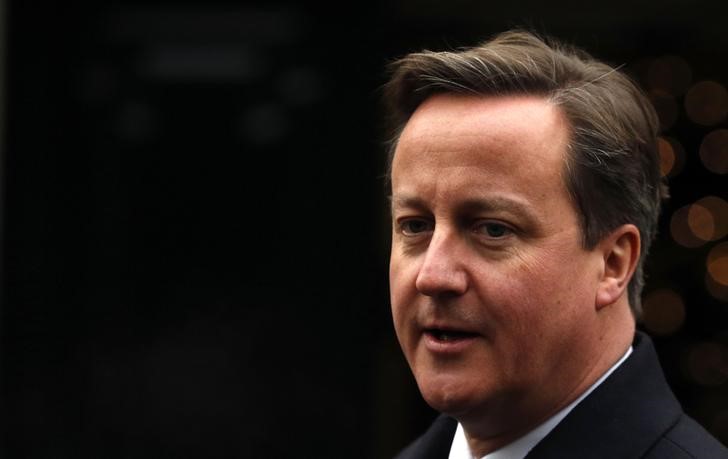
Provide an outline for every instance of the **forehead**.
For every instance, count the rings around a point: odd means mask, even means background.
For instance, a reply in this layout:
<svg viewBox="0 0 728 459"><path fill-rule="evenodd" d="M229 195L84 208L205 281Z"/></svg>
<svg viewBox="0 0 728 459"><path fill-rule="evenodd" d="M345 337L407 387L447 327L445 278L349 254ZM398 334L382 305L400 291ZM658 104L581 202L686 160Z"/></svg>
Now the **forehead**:
<svg viewBox="0 0 728 459"><path fill-rule="evenodd" d="M568 124L561 110L544 98L531 96L479 97L447 94L434 96L426 100L414 113L402 133L394 155L392 166L392 191L394 199L401 195L414 196L427 200L438 198L450 203L459 200L502 196L536 205L549 200L567 198L563 177L568 140Z"/></svg>
<svg viewBox="0 0 728 459"><path fill-rule="evenodd" d="M405 168L423 170L431 167L448 168L476 167L485 170L509 170L514 174L529 175L550 166L563 170L568 142L568 123L561 110L544 98L535 96L513 96L487 97L444 94L430 97L419 106L406 125L399 139L392 163L393 181L397 178L397 169Z"/></svg>

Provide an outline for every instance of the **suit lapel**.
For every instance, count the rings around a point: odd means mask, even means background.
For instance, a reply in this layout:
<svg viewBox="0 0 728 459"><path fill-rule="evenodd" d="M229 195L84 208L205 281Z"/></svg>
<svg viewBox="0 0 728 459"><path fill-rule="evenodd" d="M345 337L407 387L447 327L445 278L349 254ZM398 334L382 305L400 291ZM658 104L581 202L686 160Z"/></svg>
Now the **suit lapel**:
<svg viewBox="0 0 728 459"><path fill-rule="evenodd" d="M635 339L633 353L615 372L569 413L567 417L527 455L527 459L581 459L613 457L618 458L642 457L658 438L677 422L682 412L681 408L665 381L654 347L647 336L639 332Z"/></svg>
<svg viewBox="0 0 728 459"><path fill-rule="evenodd" d="M433 423L424 434L408 447L399 454L395 459L447 459L449 455L452 442L457 426L457 421L445 415L440 415Z"/></svg>
<svg viewBox="0 0 728 459"><path fill-rule="evenodd" d="M628 359L598 387L578 405L527 455L526 459L572 459L641 458L665 432L678 422L683 411L666 383L650 338L638 331L633 345L635 349ZM447 459L458 421L443 415L438 417L424 434L398 455L395 459Z"/></svg>

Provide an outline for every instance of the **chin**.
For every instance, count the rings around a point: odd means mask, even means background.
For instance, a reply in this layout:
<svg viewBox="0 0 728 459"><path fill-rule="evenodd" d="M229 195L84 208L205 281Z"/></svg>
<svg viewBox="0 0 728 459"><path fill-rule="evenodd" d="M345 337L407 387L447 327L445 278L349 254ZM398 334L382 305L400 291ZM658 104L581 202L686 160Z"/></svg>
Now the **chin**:
<svg viewBox="0 0 728 459"><path fill-rule="evenodd" d="M425 401L435 410L453 417L457 417L462 414L470 411L475 407L482 404L483 393L477 394L470 388L466 387L461 380L447 380L443 381L436 379L417 384Z"/></svg>

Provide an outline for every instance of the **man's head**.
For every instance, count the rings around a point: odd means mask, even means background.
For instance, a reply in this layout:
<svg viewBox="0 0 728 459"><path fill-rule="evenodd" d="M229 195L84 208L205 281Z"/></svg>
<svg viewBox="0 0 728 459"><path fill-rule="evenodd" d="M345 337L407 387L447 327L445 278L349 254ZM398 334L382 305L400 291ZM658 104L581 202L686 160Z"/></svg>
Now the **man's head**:
<svg viewBox="0 0 728 459"><path fill-rule="evenodd" d="M569 123L568 155L564 164L564 177L570 194L579 213L584 247L589 249L613 229L624 223L634 223L639 230L642 241L640 259L629 286L630 305L637 319L641 313L641 292L644 284L643 265L649 247L655 235L661 201L668 195L660 177L656 140L658 121L652 105L627 76L579 50L559 44L551 46L529 32L514 31L504 33L480 46L458 52L431 52L413 53L393 63L391 79L386 87L385 97L395 134L389 158L391 164L400 134L412 114L421 103L434 94L445 93L492 96L527 94L541 96L562 110Z"/></svg>
<svg viewBox="0 0 728 459"><path fill-rule="evenodd" d="M624 352L635 328L629 305L636 306L642 281L630 283L654 234L662 191L655 148L656 118L648 102L624 76L582 54L551 48L530 34L507 33L479 47L457 53L417 53L397 61L387 91L398 130L391 161L393 237L390 270L392 310L397 336L424 397L434 408L450 414L488 438L510 435L553 414L586 388Z"/></svg>

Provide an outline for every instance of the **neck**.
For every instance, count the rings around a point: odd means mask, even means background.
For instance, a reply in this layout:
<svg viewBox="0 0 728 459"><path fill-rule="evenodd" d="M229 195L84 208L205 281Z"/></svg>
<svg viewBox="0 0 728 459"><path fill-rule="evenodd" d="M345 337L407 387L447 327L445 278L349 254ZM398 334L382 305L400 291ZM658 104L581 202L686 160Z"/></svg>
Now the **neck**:
<svg viewBox="0 0 728 459"><path fill-rule="evenodd" d="M600 332L588 337L587 342L591 352L578 352L583 357L578 359L570 348L563 355L554 357L575 364L564 368L564 374L571 375L566 378L554 378L555 385L551 391L536 390L526 394L512 394L502 397L477 413L470 413L455 417L462 424L472 455L480 457L508 445L539 426L577 399L593 385L624 356L632 342L635 330L635 323L625 298L622 304L616 303L597 312Z"/></svg>

